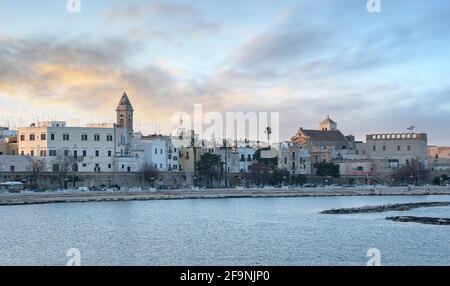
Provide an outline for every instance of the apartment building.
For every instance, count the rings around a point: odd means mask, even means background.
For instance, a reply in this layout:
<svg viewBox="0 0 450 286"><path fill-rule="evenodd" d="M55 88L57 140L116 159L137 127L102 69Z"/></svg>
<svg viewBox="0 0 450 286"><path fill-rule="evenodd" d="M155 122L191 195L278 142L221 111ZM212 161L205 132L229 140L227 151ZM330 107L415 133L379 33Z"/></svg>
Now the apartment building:
<svg viewBox="0 0 450 286"><path fill-rule="evenodd" d="M73 166L73 171L84 172L94 172L113 171L114 141L114 128L96 127L68 127L64 121L51 121L49 122L40 122L24 128L18 128L18 151L19 155L28 156L45 157L48 161L49 167L54 171L55 166L52 164L52 160L59 154L73 157L76 161Z"/></svg>

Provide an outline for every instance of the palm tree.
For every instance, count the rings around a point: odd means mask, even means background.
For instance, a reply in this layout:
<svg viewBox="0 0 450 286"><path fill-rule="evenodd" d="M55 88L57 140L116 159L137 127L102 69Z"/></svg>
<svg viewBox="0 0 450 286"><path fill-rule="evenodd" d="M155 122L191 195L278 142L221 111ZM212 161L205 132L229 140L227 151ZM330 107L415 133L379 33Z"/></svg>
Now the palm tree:
<svg viewBox="0 0 450 286"><path fill-rule="evenodd" d="M266 132L267 136L269 148L270 150L270 135L272 134L272 130L271 127L267 126L269 127L266 127L265 134Z"/></svg>

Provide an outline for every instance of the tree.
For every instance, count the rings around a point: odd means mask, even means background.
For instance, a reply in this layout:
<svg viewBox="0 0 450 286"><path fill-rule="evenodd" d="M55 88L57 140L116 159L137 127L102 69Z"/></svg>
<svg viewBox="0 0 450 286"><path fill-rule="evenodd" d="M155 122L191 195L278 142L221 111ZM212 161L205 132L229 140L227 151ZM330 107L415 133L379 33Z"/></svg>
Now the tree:
<svg viewBox="0 0 450 286"><path fill-rule="evenodd" d="M221 168L222 162L221 164L220 156L216 154L206 153L202 155L196 166L200 176L202 176L206 177L209 183L210 187L212 187L213 179L213 178L218 176Z"/></svg>
<svg viewBox="0 0 450 286"><path fill-rule="evenodd" d="M255 161L256 159L257 163L261 163L265 164L268 168L270 170L275 170L278 166L278 156L270 157L271 152L269 151L272 149L268 148L260 148L255 151ZM261 154L263 153L264 155Z"/></svg>
<svg viewBox="0 0 450 286"><path fill-rule="evenodd" d="M141 169L142 177L144 180L148 182L151 187L154 187L154 183L157 178L159 177L159 173L158 171L152 164L148 162L144 162L142 165Z"/></svg>
<svg viewBox="0 0 450 286"><path fill-rule="evenodd" d="M287 169L279 170L281 169L275 169L269 176L269 184L272 185L278 185L282 183L286 183L289 181L290 175L289 171L285 170Z"/></svg>
<svg viewBox="0 0 450 286"><path fill-rule="evenodd" d="M253 181L255 185L266 185L268 182L269 175L269 171L270 171L266 163L258 161L257 162L252 164L250 168L250 177Z"/></svg>
<svg viewBox="0 0 450 286"><path fill-rule="evenodd" d="M433 178L433 184L435 185L439 185L446 184L449 178L448 175L444 174L440 175L442 176L437 176Z"/></svg>
<svg viewBox="0 0 450 286"><path fill-rule="evenodd" d="M77 170L77 165L75 165L79 162L83 160L82 159L78 159L66 153L62 150L57 150L56 155L52 162L53 166L52 167L53 171L57 174L58 179L60 180L60 184L62 188L67 188L67 183L69 179L67 174L71 171L73 171Z"/></svg>
<svg viewBox="0 0 450 286"><path fill-rule="evenodd" d="M268 142L269 147L270 145L270 137L272 133L272 128L268 126L267 128L266 126L265 132L267 136Z"/></svg>
<svg viewBox="0 0 450 286"><path fill-rule="evenodd" d="M321 163L317 163L313 166L316 168L316 173L317 175L322 177L327 176L338 178L340 175L339 165L331 163L323 162L319 162Z"/></svg>
<svg viewBox="0 0 450 286"><path fill-rule="evenodd" d="M391 177L396 181L403 183L407 182L411 183L415 183L419 184L421 180L422 181L429 179L429 171L421 161L416 159L412 159L409 164L407 164L398 169L393 173Z"/></svg>
<svg viewBox="0 0 450 286"><path fill-rule="evenodd" d="M31 188L38 188L39 182L39 180L42 174L47 168L47 164L44 158L34 157L29 157L30 164L27 166L27 170L31 172L30 185Z"/></svg>
<svg viewBox="0 0 450 286"><path fill-rule="evenodd" d="M432 181L434 185L438 185L439 186L441 185L441 181L442 177L438 176L435 176Z"/></svg>
<svg viewBox="0 0 450 286"><path fill-rule="evenodd" d="M297 184L301 186L307 183L308 180L306 176L302 174L297 174L299 175L293 175L291 179L291 183L293 184Z"/></svg>

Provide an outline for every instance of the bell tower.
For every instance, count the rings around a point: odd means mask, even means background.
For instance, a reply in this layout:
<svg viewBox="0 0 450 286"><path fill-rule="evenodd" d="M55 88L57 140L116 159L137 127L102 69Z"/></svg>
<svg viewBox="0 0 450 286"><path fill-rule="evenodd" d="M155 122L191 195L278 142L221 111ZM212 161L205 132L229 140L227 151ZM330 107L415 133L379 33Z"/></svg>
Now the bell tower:
<svg viewBox="0 0 450 286"><path fill-rule="evenodd" d="M320 130L323 131L337 131L337 123L334 121L330 119L329 115L328 114L327 118L320 123Z"/></svg>
<svg viewBox="0 0 450 286"><path fill-rule="evenodd" d="M124 92L116 109L117 123L117 127L120 128L126 128L127 130L127 135L130 139L133 135L133 112L134 110L126 93L127 92Z"/></svg>

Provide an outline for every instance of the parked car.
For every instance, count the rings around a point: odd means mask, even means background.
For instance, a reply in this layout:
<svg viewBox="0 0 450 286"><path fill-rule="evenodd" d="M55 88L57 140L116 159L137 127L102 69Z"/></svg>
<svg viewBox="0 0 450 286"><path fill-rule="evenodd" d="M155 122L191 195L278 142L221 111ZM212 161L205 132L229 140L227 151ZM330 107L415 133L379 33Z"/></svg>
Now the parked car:
<svg viewBox="0 0 450 286"><path fill-rule="evenodd" d="M301 187L306 188L316 188L317 186L316 185L311 183L306 183L308 184L305 184Z"/></svg>
<svg viewBox="0 0 450 286"><path fill-rule="evenodd" d="M88 192L91 190L87 187L78 187L77 191L82 192Z"/></svg>

